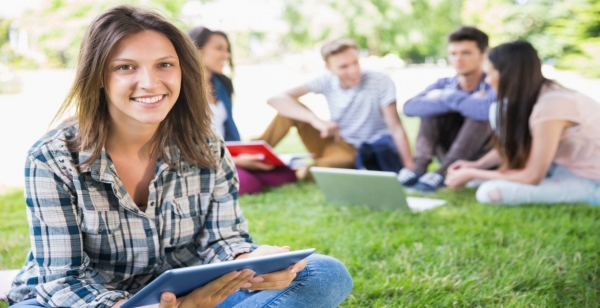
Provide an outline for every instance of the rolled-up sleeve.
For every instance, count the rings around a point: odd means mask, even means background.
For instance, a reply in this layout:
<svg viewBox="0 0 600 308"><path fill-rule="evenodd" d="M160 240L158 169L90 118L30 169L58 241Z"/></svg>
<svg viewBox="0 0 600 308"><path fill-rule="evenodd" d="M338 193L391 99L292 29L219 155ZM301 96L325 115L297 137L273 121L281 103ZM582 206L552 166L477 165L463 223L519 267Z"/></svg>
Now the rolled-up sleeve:
<svg viewBox="0 0 600 308"><path fill-rule="evenodd" d="M239 179L232 159L223 142L220 142L219 150L220 152L216 171L215 186L211 198L206 219L205 232L201 233L199 254L205 263L213 263L232 260L239 254L253 251L257 246L253 241L248 232L248 224L238 203L238 197Z"/></svg>
<svg viewBox="0 0 600 308"><path fill-rule="evenodd" d="M432 117L452 111L444 102L444 101L438 98L428 98L427 95L431 90L442 90L445 86L445 79L441 79L429 86L423 91L414 97L405 102L403 106L403 113L407 116L415 116L423 118L427 118Z"/></svg>
<svg viewBox="0 0 600 308"><path fill-rule="evenodd" d="M448 106L454 111L458 112L465 117L480 121L487 121L489 118L489 109L491 104L497 99L497 95L493 90L489 89L481 96L477 96L463 91L457 90L448 92L443 98L447 103Z"/></svg>
<svg viewBox="0 0 600 308"><path fill-rule="evenodd" d="M25 268L18 278L27 283L22 288L27 288L36 295L38 300L46 307L110 307L120 300L129 297L129 292L109 290L101 284L94 283L89 277L95 275L86 269L90 261L83 248L83 238L79 224L79 217L73 189L66 184L68 180L41 156L37 157L30 155L26 162L25 174L26 178L25 195L30 231L31 248L29 268Z"/></svg>

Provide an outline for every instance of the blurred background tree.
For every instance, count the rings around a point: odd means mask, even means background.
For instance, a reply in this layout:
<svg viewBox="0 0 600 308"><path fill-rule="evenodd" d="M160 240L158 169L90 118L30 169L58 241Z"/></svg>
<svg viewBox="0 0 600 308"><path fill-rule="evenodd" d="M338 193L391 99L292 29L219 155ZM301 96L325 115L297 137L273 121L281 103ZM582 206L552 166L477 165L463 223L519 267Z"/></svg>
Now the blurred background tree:
<svg viewBox="0 0 600 308"><path fill-rule="evenodd" d="M292 41L292 46L296 48L308 46L329 37L335 37L346 36L354 39L372 55L383 55L391 53L414 62L423 62L427 59L440 58L445 57L445 41L447 33L461 24L461 16L462 0L374 0L370 1L354 0L287 0L286 3L284 17L290 25L290 29L288 39Z"/></svg>
<svg viewBox="0 0 600 308"><path fill-rule="evenodd" d="M56 68L65 67L73 67L76 63L80 45L86 26L101 12L110 7L123 3L125 1L113 0L98 1L94 0L79 0L75 1L65 0L48 0L42 2L41 8L27 11L17 22L19 27L27 30L30 46L34 53L32 57L39 61L44 63L46 67ZM159 11L170 18L175 19L179 16L182 7L186 0L133 0L125 2L134 5L143 5ZM35 54L36 51L41 53Z"/></svg>
<svg viewBox="0 0 600 308"><path fill-rule="evenodd" d="M577 69L588 75L600 77L600 0L374 0L370 1L350 0L286 0L284 19L290 24L289 33L285 38L290 41L291 48L303 48L332 36L345 36L353 38L371 54L381 56L391 52L410 62L421 63L446 57L446 38L449 32L463 24L477 26L489 34L492 46L508 41L518 39L528 40L538 49L540 56L545 62L564 69Z"/></svg>
<svg viewBox="0 0 600 308"><path fill-rule="evenodd" d="M283 26L261 26L257 29L229 30L235 45L234 51L237 62L273 60L282 55L312 49L325 39L344 36L354 38L364 49L364 53L377 56L393 54L410 63L426 63L435 62L446 57L446 39L449 32L463 24L478 26L490 35L492 46L514 39L526 39L534 44L545 62L561 68L578 70L588 75L600 77L600 0L353 0L263 0L267 7L275 5L282 8L278 18ZM74 67L79 46L85 28L96 15L107 8L122 3L140 5L161 11L185 30L190 28L196 16L185 11L193 7L201 11L206 9L205 3L219 3L229 8L217 12L227 15L240 8L245 0L178 0L38 0L41 4L38 8L29 10L19 18L0 18L0 61L13 67L32 68L40 65L44 67ZM27 30L30 53L25 54L16 52L14 46L8 46L10 27ZM234 18L245 15L251 20L266 19L264 9L258 11L238 13ZM270 52L263 51L260 57L252 57L252 48L263 44L270 39Z"/></svg>
<svg viewBox="0 0 600 308"><path fill-rule="evenodd" d="M589 76L600 77L600 1L596 0L517 0L513 1L483 0L465 0L463 4L462 17L463 23L476 25L485 31L490 35L492 46L511 40L522 39L529 41L536 47L540 56L546 63L554 65L558 68L579 70Z"/></svg>

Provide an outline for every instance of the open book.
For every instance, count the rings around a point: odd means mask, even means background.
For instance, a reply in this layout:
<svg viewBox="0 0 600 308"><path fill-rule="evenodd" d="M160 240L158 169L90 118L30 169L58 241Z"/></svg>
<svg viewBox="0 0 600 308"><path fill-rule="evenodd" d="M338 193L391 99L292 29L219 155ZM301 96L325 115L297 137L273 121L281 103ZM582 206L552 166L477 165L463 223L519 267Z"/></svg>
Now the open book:
<svg viewBox="0 0 600 308"><path fill-rule="evenodd" d="M237 156L241 154L245 154L262 155L264 163L279 166L287 166L290 168L296 168L308 165L307 159L313 157L313 154L309 153L285 154L276 154L270 145L261 140L256 141L251 141L247 142L239 141L235 141L225 142L225 145L233 157Z"/></svg>

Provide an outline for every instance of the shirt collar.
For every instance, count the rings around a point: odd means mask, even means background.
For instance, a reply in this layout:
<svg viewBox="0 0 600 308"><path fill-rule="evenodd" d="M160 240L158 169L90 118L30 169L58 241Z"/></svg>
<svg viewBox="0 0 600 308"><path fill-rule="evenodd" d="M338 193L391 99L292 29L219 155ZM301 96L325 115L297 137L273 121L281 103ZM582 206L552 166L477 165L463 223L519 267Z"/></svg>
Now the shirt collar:
<svg viewBox="0 0 600 308"><path fill-rule="evenodd" d="M340 78L336 75L332 73L333 78L331 78L331 84L333 88L338 90L351 92L354 91L358 90L363 83L365 77L361 70L361 78L359 84L350 88L344 89L341 86L341 82Z"/></svg>
<svg viewBox="0 0 600 308"><path fill-rule="evenodd" d="M476 89L469 93L474 93L476 92L488 90L489 86L485 82L486 75L484 72L481 77L479 85ZM448 88L460 90L462 91L458 83L458 75L453 77L447 87Z"/></svg>
<svg viewBox="0 0 600 308"><path fill-rule="evenodd" d="M97 159L90 164L81 167L81 173L90 172L93 179L100 182L113 182L114 178L113 172L111 172L114 167L107 151L103 145L100 155ZM193 165L182 156L179 149L176 144L175 139L162 150L164 151L166 160L178 168L177 174L184 177L192 174L194 169ZM79 164L81 164L91 156L93 152L93 146L79 152ZM169 164L165 162L159 157L157 161L156 171L155 173L157 174L165 169L169 168Z"/></svg>

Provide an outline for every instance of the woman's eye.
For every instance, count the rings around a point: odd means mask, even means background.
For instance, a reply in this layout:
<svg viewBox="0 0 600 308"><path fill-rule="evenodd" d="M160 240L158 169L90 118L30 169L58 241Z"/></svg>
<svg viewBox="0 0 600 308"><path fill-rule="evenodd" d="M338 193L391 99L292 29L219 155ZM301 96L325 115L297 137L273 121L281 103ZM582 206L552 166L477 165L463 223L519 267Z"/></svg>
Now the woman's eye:
<svg viewBox="0 0 600 308"><path fill-rule="evenodd" d="M131 65L121 65L117 67L117 70L128 70L133 69L133 66Z"/></svg>
<svg viewBox="0 0 600 308"><path fill-rule="evenodd" d="M162 63L158 65L161 67L170 67L175 66L171 63Z"/></svg>

